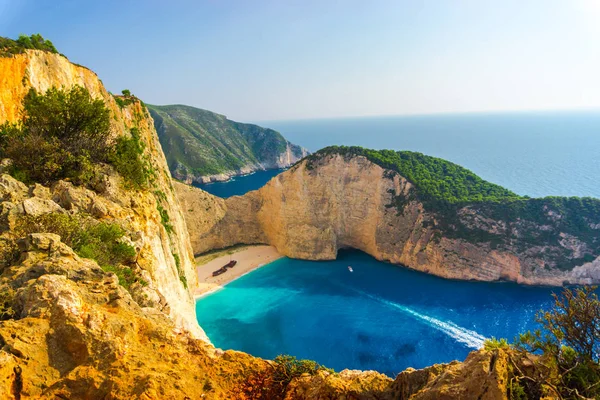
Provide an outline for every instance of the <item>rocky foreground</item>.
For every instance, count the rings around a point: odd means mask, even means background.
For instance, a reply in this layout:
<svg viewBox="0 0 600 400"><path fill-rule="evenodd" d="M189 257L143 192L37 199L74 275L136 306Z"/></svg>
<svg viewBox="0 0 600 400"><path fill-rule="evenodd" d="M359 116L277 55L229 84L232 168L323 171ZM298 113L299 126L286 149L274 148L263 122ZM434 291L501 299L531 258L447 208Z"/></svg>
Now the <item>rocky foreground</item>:
<svg viewBox="0 0 600 400"><path fill-rule="evenodd" d="M40 233L27 236L19 242L21 253L18 264L3 271L0 280L0 289L4 293L10 292L17 315L12 319L0 322L0 399L42 398L55 399L269 399L263 392L275 385L272 363L240 352L217 350L209 344L177 329L172 320L162 312L140 306L118 282L115 276L104 272L95 262L79 258L57 235ZM282 398L293 399L507 399L507 384L514 375L514 363L521 371L534 366L527 356L504 350L482 351L472 353L464 363L457 362L429 367L423 370L405 370L394 380L375 372L343 371L338 374L323 370L313 375L303 375L290 381Z"/></svg>

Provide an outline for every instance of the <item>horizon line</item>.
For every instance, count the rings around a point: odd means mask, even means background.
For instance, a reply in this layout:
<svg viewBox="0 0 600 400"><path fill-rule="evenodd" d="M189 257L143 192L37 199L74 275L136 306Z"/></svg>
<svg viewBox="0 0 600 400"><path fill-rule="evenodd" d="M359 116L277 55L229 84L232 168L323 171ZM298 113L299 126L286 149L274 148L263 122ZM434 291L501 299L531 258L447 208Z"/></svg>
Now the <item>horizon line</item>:
<svg viewBox="0 0 600 400"><path fill-rule="evenodd" d="M347 116L315 117L292 118L257 120L249 120L249 123L256 124L260 124L275 122L299 122L304 121L327 120L352 119L385 118L383 117L420 117L443 116L479 115L492 114L515 114L538 113L549 113L590 112L600 112L600 106L594 107L572 108L537 109L515 110L485 110L463 111L452 111L430 112L416 113L394 114L375 114Z"/></svg>

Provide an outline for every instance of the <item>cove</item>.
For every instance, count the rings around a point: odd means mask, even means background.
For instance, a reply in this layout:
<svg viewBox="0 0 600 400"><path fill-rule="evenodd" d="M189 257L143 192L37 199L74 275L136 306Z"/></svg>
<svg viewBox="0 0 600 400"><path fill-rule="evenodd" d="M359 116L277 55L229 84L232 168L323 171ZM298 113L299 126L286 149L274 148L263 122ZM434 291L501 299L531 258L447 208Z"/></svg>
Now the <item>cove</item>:
<svg viewBox="0 0 600 400"><path fill-rule="evenodd" d="M548 309L552 304L551 292L559 292L560 288L522 286L511 283L490 283L447 280L378 261L361 251L340 251L337 260L316 262L283 258L254 271L228 284L221 290L198 300L196 304L197 320L217 348L238 350L260 357L271 359L281 353L314 360L337 371L345 368L378 371L392 376L409 367L422 368L437 363L464 359L470 351L480 348L484 340L491 337L514 339L519 333L537 328L534 315L541 309ZM354 272L347 270L351 265Z"/></svg>
<svg viewBox="0 0 600 400"><path fill-rule="evenodd" d="M285 170L286 169L272 169L274 170L257 171L251 174L234 177L227 181L221 182L216 182L205 184L195 184L193 185L213 195L224 198L238 195L242 195L250 191L259 189L263 186L272 178Z"/></svg>

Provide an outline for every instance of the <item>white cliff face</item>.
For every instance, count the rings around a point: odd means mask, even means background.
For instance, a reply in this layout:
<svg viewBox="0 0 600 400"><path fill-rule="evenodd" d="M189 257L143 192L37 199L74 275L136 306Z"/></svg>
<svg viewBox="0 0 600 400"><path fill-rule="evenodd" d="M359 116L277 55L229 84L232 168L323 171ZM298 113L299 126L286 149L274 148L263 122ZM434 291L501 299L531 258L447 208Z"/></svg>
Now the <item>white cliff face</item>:
<svg viewBox="0 0 600 400"><path fill-rule="evenodd" d="M598 282L597 262L570 270L561 270L548 262L546 251L542 248L519 249L515 247L493 248L489 242L473 242L447 236L433 226L437 216L424 210L423 205L409 195L414 186L398 174L392 174L363 157L346 158L340 155L330 155L309 168L304 161L274 178L261 189L223 200L215 199L212 204L220 210L208 218L197 212L189 213L185 211L194 251L198 253L242 243L263 243L275 246L281 254L294 258L317 260L335 259L338 249L353 248L361 250L376 258L446 278L485 281L507 280L527 284L561 285L566 282L575 283ZM507 229L502 222L486 219L466 207L458 211L465 225L476 224L491 232ZM175 187L180 200L185 203L201 197L207 202L211 196L194 188L187 188L183 185ZM571 252L574 240L563 240L553 251ZM402 213L393 204L396 198L405 199L407 204Z"/></svg>
<svg viewBox="0 0 600 400"><path fill-rule="evenodd" d="M52 87L70 88L76 85L84 86L94 97L103 99L112 114L112 128L116 136L129 135L129 130L134 127L139 128L140 136L146 147L146 154L156 172L156 178L151 189L143 191L127 191L113 178L107 177L106 186L102 192L96 194L82 188L70 188L80 200L76 207L85 207L89 198L98 198L105 201L114 211L116 219L123 218L135 229L139 250L138 265L144 272L145 277L150 280L147 290L154 292L146 297L160 300L156 307L161 309L173 319L178 327L187 330L197 337L208 339L198 325L195 316L194 300L191 291L197 283L192 250L180 205L174 194L169 170L150 116L146 108L138 101L122 109L117 105L95 73L86 68L72 64L63 56L40 51L28 51L10 58L0 58L0 122L16 122L20 117L22 99L31 87L41 93ZM172 228L169 233L161 222L159 206L166 209ZM183 285L181 276L187 280L188 288Z"/></svg>

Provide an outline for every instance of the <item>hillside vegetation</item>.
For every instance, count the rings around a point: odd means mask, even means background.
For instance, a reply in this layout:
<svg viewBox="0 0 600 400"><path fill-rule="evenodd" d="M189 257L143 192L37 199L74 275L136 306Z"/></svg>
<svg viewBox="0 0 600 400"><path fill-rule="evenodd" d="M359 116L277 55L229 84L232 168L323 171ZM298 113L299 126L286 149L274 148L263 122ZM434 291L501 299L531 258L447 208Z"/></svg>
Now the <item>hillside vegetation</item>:
<svg viewBox="0 0 600 400"><path fill-rule="evenodd" d="M388 170L387 177L392 179L396 172L414 185L414 190L407 196L394 196L390 207L396 207L400 214L412 200L420 201L426 210L436 215L434 226L444 237L459 238L472 242L489 242L493 248L515 248L522 251L531 246L557 246L566 240L572 242L573 251L572 258L559 254L554 255L557 265L564 269L570 269L577 265L593 261L600 253L600 230L595 222L600 214L600 200L595 198L561 197L530 198L518 195L498 185L485 181L469 170L458 165L442 159L408 151L372 150L359 147L331 146L317 152L307 158L307 169L313 169L318 161L329 155L337 154L349 158L362 155L372 162ZM473 218L466 219L464 214L472 212ZM489 221L494 223L494 230L490 229Z"/></svg>
<svg viewBox="0 0 600 400"><path fill-rule="evenodd" d="M330 154L339 154L346 157L363 156L383 168L397 172L415 185L419 192L419 198L424 201L433 202L443 201L449 203L459 203L489 201L499 201L515 199L524 198L498 185L485 181L469 170L461 166L442 159L425 155L417 152L385 150L373 150L355 146L350 147L344 146L331 146L320 150L308 158L308 168L311 168L312 162Z"/></svg>
<svg viewBox="0 0 600 400"><path fill-rule="evenodd" d="M0 56L9 56L15 54L20 54L29 49L41 50L53 53L58 53L58 51L50 40L45 39L39 34L33 34L30 36L24 35L20 35L18 39L14 40L6 37L0 37Z"/></svg>
<svg viewBox="0 0 600 400"><path fill-rule="evenodd" d="M155 126L172 175L180 179L194 178L225 173L234 173L244 168L259 169L277 168L280 156L286 152L289 146L293 156L298 159L305 155L302 148L288 142L279 132L256 125L234 122L221 115L205 110L183 105L154 106L147 105L155 122Z"/></svg>

